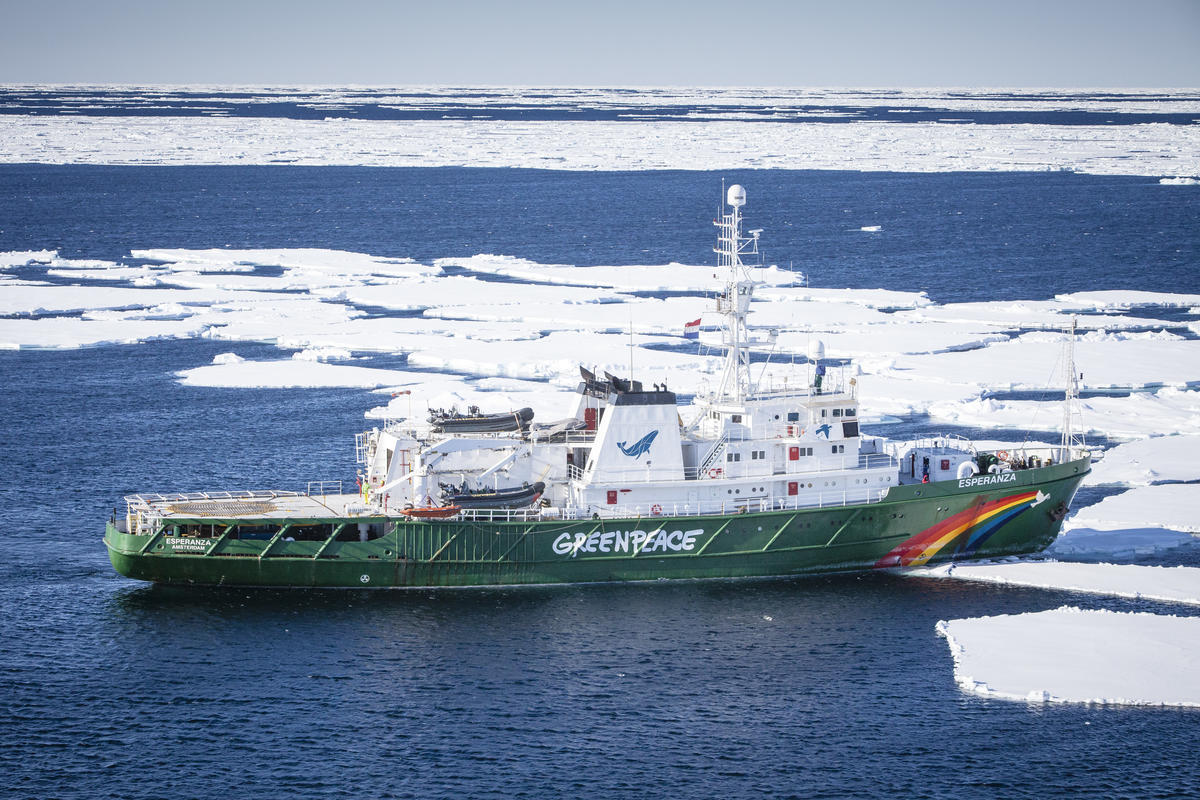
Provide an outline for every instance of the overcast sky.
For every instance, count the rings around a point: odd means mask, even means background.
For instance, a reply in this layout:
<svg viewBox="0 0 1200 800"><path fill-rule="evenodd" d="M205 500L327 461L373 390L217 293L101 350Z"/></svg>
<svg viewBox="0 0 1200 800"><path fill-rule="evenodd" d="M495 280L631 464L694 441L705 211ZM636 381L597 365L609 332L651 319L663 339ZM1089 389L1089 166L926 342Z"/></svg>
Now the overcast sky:
<svg viewBox="0 0 1200 800"><path fill-rule="evenodd" d="M793 0L552 0L477 2L462 0L329 0L0 0L0 82L441 85L724 86L1200 87L1200 0Z"/></svg>

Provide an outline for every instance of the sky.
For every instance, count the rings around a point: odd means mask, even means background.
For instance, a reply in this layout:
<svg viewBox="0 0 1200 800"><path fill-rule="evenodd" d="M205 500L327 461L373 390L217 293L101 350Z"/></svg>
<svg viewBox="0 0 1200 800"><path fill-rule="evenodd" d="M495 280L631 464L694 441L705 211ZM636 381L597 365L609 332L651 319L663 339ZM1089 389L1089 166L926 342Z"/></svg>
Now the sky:
<svg viewBox="0 0 1200 800"><path fill-rule="evenodd" d="M1200 0L723 0L498 0L489 3L464 0L202 0L0 0L0 83L82 83L296 85L390 85L659 86L1200 88Z"/></svg>

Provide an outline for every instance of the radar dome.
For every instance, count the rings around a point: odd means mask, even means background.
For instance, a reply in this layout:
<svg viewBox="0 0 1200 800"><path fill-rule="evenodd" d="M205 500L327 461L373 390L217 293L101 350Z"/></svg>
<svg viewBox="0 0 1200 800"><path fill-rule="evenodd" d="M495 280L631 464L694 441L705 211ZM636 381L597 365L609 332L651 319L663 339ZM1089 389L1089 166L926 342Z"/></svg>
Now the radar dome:
<svg viewBox="0 0 1200 800"><path fill-rule="evenodd" d="M808 356L810 360L815 361L825 358L825 349L822 340L812 340L809 345L809 351Z"/></svg>
<svg viewBox="0 0 1200 800"><path fill-rule="evenodd" d="M729 187L727 193L727 204L734 207L740 207L745 205L746 201L746 191L741 185L735 184Z"/></svg>

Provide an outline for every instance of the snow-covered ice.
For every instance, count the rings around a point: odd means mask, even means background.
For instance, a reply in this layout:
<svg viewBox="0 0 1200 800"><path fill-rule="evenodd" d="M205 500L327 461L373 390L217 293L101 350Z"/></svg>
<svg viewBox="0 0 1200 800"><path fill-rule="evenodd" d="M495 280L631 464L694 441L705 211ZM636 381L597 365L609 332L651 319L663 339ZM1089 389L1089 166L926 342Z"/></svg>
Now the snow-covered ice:
<svg viewBox="0 0 1200 800"><path fill-rule="evenodd" d="M428 379L429 375L415 372L326 363L322 361L299 358L266 361L222 358L215 363L177 372L180 383L187 386L253 388L321 388L344 387L373 388L384 386L416 384Z"/></svg>
<svg viewBox="0 0 1200 800"><path fill-rule="evenodd" d="M448 258L435 261L438 267L458 267L481 273L495 274L519 280L582 287L594 287L616 289L627 292L638 291L684 291L705 292L720 284L721 279L716 268L710 265L687 265L675 263L650 266L598 266L550 265L513 257L482 254L469 258ZM803 280L801 273L781 269L776 266L750 269L753 279L771 286L788 286Z"/></svg>
<svg viewBox="0 0 1200 800"><path fill-rule="evenodd" d="M1135 487L1116 495L1105 497L1099 503L1077 510L1070 519L1070 524L1104 530L1127 528L1155 527L1200 534L1200 483L1179 483Z"/></svg>
<svg viewBox="0 0 1200 800"><path fill-rule="evenodd" d="M1200 568L1179 566L1169 567L1120 564L1047 561L1027 561L1023 562L959 563L904 570L904 574L914 577L943 578L1071 591L1194 605L1200 605Z"/></svg>
<svg viewBox="0 0 1200 800"><path fill-rule="evenodd" d="M1112 439L1136 439L1159 436L1168 431L1193 434L1200 433L1200 391L1165 388L1151 392L1136 392L1126 396L1094 396L1081 401L1083 430L1089 435L1100 434ZM1061 424L1061 403L1043 401L982 399L969 393L967 389L970 385L941 384L941 401L931 403L923 409L934 418L953 424L977 427L1016 428L1043 430L1058 429Z"/></svg>
<svg viewBox="0 0 1200 800"><path fill-rule="evenodd" d="M566 170L642 170L827 169L907 172L1068 170L1083 173L1158 176L1187 174L1200 159L1200 131L1197 126L1155 123L1115 125L958 124L857 121L852 124L723 120L532 121L464 120L305 120L243 117L33 116L0 116L1 161L12 163L140 164L256 164L287 163L309 165L521 167Z"/></svg>
<svg viewBox="0 0 1200 800"><path fill-rule="evenodd" d="M1023 701L1165 706L1200 706L1200 618L1063 607L1043 612L940 621L935 630L946 639L953 659L955 681L962 690L987 697Z"/></svg>
<svg viewBox="0 0 1200 800"><path fill-rule="evenodd" d="M1158 555L1177 548L1194 546L1200 543L1200 539L1188 533L1164 528L1121 528L1110 530L1098 530L1084 526L1065 526L1063 531L1055 541L1044 551L1046 555L1062 560L1102 562L1123 561Z"/></svg>
<svg viewBox="0 0 1200 800"><path fill-rule="evenodd" d="M1103 458L1093 463L1091 472L1085 479L1085 485L1143 486L1167 482L1200 482L1200 434L1161 436L1124 443L1104 452ZM1196 511L1200 517L1200 507Z"/></svg>
<svg viewBox="0 0 1200 800"><path fill-rule="evenodd" d="M1166 331L1138 333L1089 333L1078 337L1074 356L1082 374L1081 389L1125 389L1152 386L1177 386L1200 385L1200 340L1188 339ZM1062 333L1034 332L988 346L985 359L973 352L956 352L915 356L906 360L900 369L928 376L937 376L948 382L970 384L993 389L1036 390L1052 385L1063 386L1061 374Z"/></svg>

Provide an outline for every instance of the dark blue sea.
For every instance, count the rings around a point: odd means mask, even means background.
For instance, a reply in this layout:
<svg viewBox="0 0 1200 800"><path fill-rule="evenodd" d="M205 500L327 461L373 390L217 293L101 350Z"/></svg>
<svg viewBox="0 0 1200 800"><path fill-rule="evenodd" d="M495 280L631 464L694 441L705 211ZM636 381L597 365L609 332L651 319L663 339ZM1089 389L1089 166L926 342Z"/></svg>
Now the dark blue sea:
<svg viewBox="0 0 1200 800"><path fill-rule="evenodd" d="M173 372L209 362L229 344L200 340L48 351L0 351L0 502L7 557L0 560L0 796L17 798L448 797L1179 798L1200 795L1200 718L1195 711L1026 704L970 697L955 688L948 645L933 632L940 619L1038 611L1065 605L1195 615L1188 607L1069 593L870 575L794 579L426 591L281 591L156 588L122 578L110 569L101 540L104 521L125 494L141 491L302 486L309 478L353 478L353 436L379 398L357 390L245 390L180 387ZM1200 189L1160 186L1154 179L1049 173L951 174L748 172L565 173L521 170L258 167L115 167L0 165L0 251L58 249L63 256L128 260L131 248L324 247L419 259L494 253L553 263L648 265L709 262L721 179L747 186L749 227L763 227L768 260L805 271L814 286L921 289L940 302L1050 298L1061 292L1100 289L1200 292ZM238 346L241 356L267 358L280 352L266 344ZM906 431L922 432L927 422L905 419Z"/></svg>

